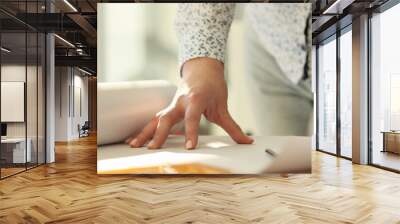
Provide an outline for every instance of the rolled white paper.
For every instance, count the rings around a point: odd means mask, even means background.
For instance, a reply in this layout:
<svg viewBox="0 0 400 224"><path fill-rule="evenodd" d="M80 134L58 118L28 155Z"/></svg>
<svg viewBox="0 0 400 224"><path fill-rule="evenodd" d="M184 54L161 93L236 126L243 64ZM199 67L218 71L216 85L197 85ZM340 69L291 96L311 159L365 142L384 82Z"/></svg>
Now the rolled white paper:
<svg viewBox="0 0 400 224"><path fill-rule="evenodd" d="M121 142L125 140L129 137L138 133L151 119L155 114L167 106L171 102L176 91L176 86L166 81L160 80L149 80L147 81L135 81L113 82L98 83L97 104L97 144L101 145Z"/></svg>

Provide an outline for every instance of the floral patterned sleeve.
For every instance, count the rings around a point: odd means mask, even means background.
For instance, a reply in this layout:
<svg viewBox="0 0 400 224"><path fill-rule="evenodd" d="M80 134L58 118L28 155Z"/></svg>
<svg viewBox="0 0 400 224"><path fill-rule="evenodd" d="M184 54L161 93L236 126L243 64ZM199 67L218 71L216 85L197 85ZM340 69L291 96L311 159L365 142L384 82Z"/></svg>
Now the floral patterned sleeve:
<svg viewBox="0 0 400 224"><path fill-rule="evenodd" d="M179 45L179 67L181 68L184 63L189 60L198 57L207 57L216 59L224 63L224 56L229 30L233 19L235 4L231 3L180 3L178 6L175 22L175 28L177 33Z"/></svg>

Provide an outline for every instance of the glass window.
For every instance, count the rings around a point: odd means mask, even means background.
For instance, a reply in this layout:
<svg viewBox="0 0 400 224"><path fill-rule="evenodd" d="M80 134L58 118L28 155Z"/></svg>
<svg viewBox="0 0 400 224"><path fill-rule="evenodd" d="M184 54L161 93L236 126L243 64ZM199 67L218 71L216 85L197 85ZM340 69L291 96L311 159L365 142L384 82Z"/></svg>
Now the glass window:
<svg viewBox="0 0 400 224"><path fill-rule="evenodd" d="M0 168L0 178L6 177L36 166L45 162L45 71L44 67L45 63L45 35L34 29L18 21L6 14L0 13L0 20L8 20L0 23L0 42L1 52L0 63L1 71L0 79L1 83L0 87L1 93L0 103L1 121ZM18 7L12 7L19 13L36 13L41 12L44 2L35 1L27 3L18 2ZM15 6L15 2L1 2L0 6Z"/></svg>
<svg viewBox="0 0 400 224"><path fill-rule="evenodd" d="M330 38L331 40L324 43L318 47L318 116L318 149L332 153L336 153L336 41L335 36Z"/></svg>
<svg viewBox="0 0 400 224"><path fill-rule="evenodd" d="M372 31L372 50L371 97L371 123L372 152L371 155L372 163L378 165L397 170L400 170L400 76L400 65L399 61L400 43L400 32L398 32L398 23L400 20L400 3L382 13L374 15L371 20Z"/></svg>
<svg viewBox="0 0 400 224"><path fill-rule="evenodd" d="M26 110L25 100L26 96L26 36L26 32L11 32L7 33L1 32L1 88L1 104L0 108L1 112L2 136L0 147L1 153L1 174L3 178L25 170L26 162L29 162L31 152L26 140L27 127L25 114Z"/></svg>
<svg viewBox="0 0 400 224"><path fill-rule="evenodd" d="M351 29L345 31L340 37L340 123L340 141L341 145L340 149L341 155L347 157L352 158L352 34Z"/></svg>

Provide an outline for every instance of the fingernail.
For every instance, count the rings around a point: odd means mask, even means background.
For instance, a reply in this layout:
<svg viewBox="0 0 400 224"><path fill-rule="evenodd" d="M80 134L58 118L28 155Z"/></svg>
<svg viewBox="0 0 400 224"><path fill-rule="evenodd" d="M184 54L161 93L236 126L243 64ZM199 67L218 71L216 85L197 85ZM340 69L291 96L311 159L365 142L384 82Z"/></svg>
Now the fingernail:
<svg viewBox="0 0 400 224"><path fill-rule="evenodd" d="M251 141L252 144L254 141L255 140L251 137L248 137Z"/></svg>
<svg viewBox="0 0 400 224"><path fill-rule="evenodd" d="M147 146L147 148L152 149L156 148L155 147L155 143L152 141L151 140Z"/></svg>
<svg viewBox="0 0 400 224"><path fill-rule="evenodd" d="M137 139L135 139L131 141L130 145L134 147L136 147L137 141Z"/></svg>
<svg viewBox="0 0 400 224"><path fill-rule="evenodd" d="M193 142L190 140L187 141L185 147L186 145L186 149L193 149Z"/></svg>

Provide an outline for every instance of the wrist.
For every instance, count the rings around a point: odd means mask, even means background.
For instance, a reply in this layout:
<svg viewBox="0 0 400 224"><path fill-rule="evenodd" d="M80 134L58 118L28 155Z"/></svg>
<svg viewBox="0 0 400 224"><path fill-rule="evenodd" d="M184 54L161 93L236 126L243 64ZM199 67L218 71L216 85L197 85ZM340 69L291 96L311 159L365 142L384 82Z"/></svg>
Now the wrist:
<svg viewBox="0 0 400 224"><path fill-rule="evenodd" d="M189 80L194 76L213 76L222 77L223 79L224 73L224 64L220 61L216 59L207 57L196 57L198 58L193 58L187 61L182 65L181 72L182 78L185 80Z"/></svg>

